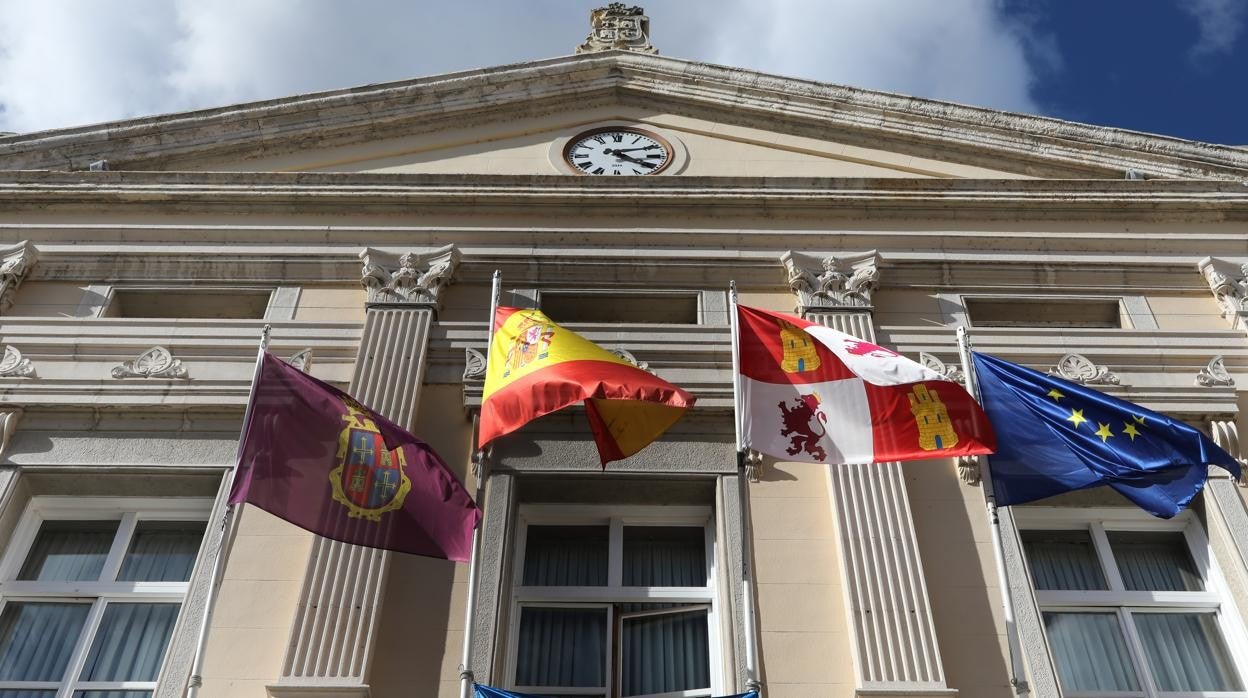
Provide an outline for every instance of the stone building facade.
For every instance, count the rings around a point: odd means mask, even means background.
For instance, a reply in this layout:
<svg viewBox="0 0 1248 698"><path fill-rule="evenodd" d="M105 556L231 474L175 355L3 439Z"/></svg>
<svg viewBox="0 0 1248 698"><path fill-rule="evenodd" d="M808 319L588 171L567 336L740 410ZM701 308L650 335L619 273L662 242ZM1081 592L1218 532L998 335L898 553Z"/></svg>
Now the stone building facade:
<svg viewBox="0 0 1248 698"><path fill-rule="evenodd" d="M472 668L481 682L564 695L728 695L746 687L746 605L755 615L765 696L1011 696L1015 677L1035 696L1122 695L1233 695L1248 683L1248 508L1243 487L1216 471L1192 511L1170 522L1154 520L1111 493L1091 490L1001 512L1008 590L1002 590L976 463L945 461L832 467L758 460L740 471L734 455L727 287L735 280L743 304L798 314L889 346L957 378L956 326L968 326L978 349L1099 388L1202 427L1236 455L1248 380L1248 150L798 80L654 55L645 38L589 40L575 56L257 103L0 138L0 434L0 696L184 694L220 536L223 477L232 464L259 335L269 323L273 352L346 389L432 444L473 489L473 419L480 402L492 272L502 271L505 304L541 307L557 320L698 395L698 406L661 440L634 457L600 470L581 412L556 413L501 441L488 464L475 623L465 628L466 566L351 547L316 537L251 506L240 512L207 639L201 696L457 696L464 633L473 636ZM662 147L664 168L651 176L585 176L571 146L598 132L645 136ZM649 544L681 551L700 573L678 585L641 561ZM537 552L596 559L607 575L552 582ZM643 675L677 656L690 691L663 693ZM681 652L644 646L672 639L655 619L696 631ZM1014 600L1018 644L1013 653L1001 609L1004 591ZM537 637L540 624L568 633L563 645Z"/></svg>

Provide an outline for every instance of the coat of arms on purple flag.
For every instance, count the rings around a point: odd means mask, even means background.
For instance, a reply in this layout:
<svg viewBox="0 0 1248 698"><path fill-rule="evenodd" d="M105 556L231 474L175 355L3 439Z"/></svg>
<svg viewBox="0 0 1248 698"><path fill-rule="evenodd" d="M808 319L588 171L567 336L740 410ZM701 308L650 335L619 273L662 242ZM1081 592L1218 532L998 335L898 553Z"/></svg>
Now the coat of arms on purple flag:
<svg viewBox="0 0 1248 698"><path fill-rule="evenodd" d="M321 536L360 545L464 562L470 555L472 534L481 513L464 487L431 447L343 392L308 375L265 352L252 394L250 416L244 432L230 503L250 503Z"/></svg>

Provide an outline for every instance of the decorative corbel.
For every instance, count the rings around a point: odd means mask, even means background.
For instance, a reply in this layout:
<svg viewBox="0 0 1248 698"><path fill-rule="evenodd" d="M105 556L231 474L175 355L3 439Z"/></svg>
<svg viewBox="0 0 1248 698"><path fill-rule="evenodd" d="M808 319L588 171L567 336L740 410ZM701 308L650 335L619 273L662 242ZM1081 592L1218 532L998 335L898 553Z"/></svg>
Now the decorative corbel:
<svg viewBox="0 0 1248 698"><path fill-rule="evenodd" d="M5 313L10 309L15 300L15 292L36 262L38 257L38 252L34 245L28 241L24 241L0 249L0 313Z"/></svg>
<svg viewBox="0 0 1248 698"><path fill-rule="evenodd" d="M872 304L872 296L879 285L879 254L873 250L865 253L843 256L827 256L817 263L812 258L789 250L780 256L780 260L786 270L786 282L798 298L798 314L819 310L836 310L849 308L870 309Z"/></svg>
<svg viewBox="0 0 1248 698"><path fill-rule="evenodd" d="M626 361L630 364L644 371L654 373L649 369L648 362L639 362L636 358L630 351L623 349L613 349L609 351L616 356Z"/></svg>
<svg viewBox="0 0 1248 698"><path fill-rule="evenodd" d="M1206 366L1199 371L1195 378L1195 384L1204 387L1231 386L1235 385L1234 379L1229 373L1225 366L1223 355L1219 355L1212 358Z"/></svg>
<svg viewBox="0 0 1248 698"><path fill-rule="evenodd" d="M1058 362L1055 367L1049 369L1048 373L1081 385L1118 385L1121 380L1106 367L1097 365L1082 355L1075 353L1067 353Z"/></svg>
<svg viewBox="0 0 1248 698"><path fill-rule="evenodd" d="M965 483L969 485L976 486L980 484L982 477L980 456L968 456L965 455L956 457L957 468L960 479Z"/></svg>
<svg viewBox="0 0 1248 698"><path fill-rule="evenodd" d="M1220 308L1223 316L1236 328L1248 330L1248 263L1240 264L1236 270L1232 263L1211 257L1207 257L1198 262L1198 269L1204 277Z"/></svg>
<svg viewBox="0 0 1248 698"><path fill-rule="evenodd" d="M161 346L156 346L138 355L134 360L128 361L112 369L112 378L119 379L136 377L147 378L158 378L187 379L189 376L181 361L173 358L169 351Z"/></svg>
<svg viewBox="0 0 1248 698"><path fill-rule="evenodd" d="M920 352L920 363L925 367L941 375L950 380L961 384L965 382L965 376L963 371L958 364L947 365L941 360L935 356L926 352Z"/></svg>
<svg viewBox="0 0 1248 698"><path fill-rule="evenodd" d="M486 369L486 358L483 353L470 347L465 347L465 367L462 376L463 382L484 380Z"/></svg>
<svg viewBox="0 0 1248 698"><path fill-rule="evenodd" d="M361 282L368 291L368 304L426 305L436 309L440 308L442 290L454 282L454 274L460 262L461 256L455 245L449 245L424 254L406 253L396 258L368 247L359 254L363 264Z"/></svg>
<svg viewBox="0 0 1248 698"><path fill-rule="evenodd" d="M306 348L292 355L289 361L290 365L295 368L306 373L310 370L313 356L313 348Z"/></svg>
<svg viewBox="0 0 1248 698"><path fill-rule="evenodd" d="M23 414L23 409L15 407L7 407L0 410L0 458L6 456L16 430L18 424Z"/></svg>
<svg viewBox="0 0 1248 698"><path fill-rule="evenodd" d="M761 480L763 465L763 458L761 453L752 449L745 450L744 464L745 474L749 482L756 483Z"/></svg>
<svg viewBox="0 0 1248 698"><path fill-rule="evenodd" d="M1241 473L1240 484L1248 484L1248 460L1241 452L1238 437L1237 424L1232 420L1220 420L1216 419L1210 421L1210 432L1215 444L1227 452L1239 462L1242 469Z"/></svg>
<svg viewBox="0 0 1248 698"><path fill-rule="evenodd" d="M21 353L17 348L6 344L3 356L0 360L0 377L35 377L35 370L31 361L23 357Z"/></svg>

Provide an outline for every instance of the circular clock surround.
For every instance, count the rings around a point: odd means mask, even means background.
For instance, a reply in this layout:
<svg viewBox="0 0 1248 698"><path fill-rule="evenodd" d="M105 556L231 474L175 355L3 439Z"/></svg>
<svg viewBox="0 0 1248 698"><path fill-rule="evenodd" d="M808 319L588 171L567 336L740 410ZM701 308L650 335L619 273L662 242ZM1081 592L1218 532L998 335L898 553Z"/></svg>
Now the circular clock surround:
<svg viewBox="0 0 1248 698"><path fill-rule="evenodd" d="M610 124L578 132L563 143L558 155L560 168L572 173L592 176L611 175L649 176L668 171L685 154L666 137L652 130L629 124Z"/></svg>

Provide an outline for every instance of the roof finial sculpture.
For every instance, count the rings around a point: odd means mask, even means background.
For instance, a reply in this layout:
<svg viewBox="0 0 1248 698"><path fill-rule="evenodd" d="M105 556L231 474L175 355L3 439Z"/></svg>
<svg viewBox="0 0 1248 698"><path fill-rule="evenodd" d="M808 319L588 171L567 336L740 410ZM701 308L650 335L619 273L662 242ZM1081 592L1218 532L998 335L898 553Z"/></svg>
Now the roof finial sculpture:
<svg viewBox="0 0 1248 698"><path fill-rule="evenodd" d="M577 54L618 49L656 55L659 51L649 42L650 22L641 6L628 6L621 2L614 2L591 11L591 32L585 41L574 50Z"/></svg>

